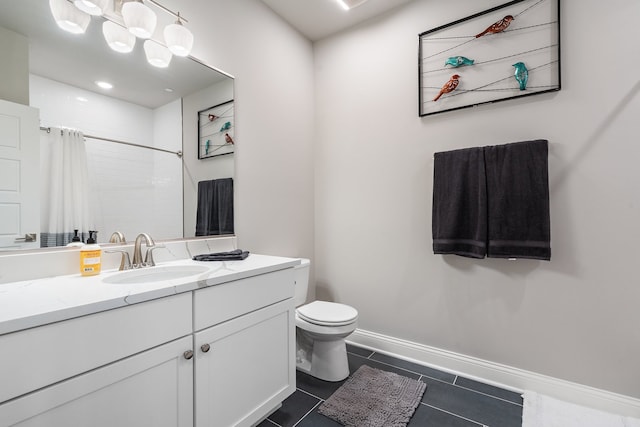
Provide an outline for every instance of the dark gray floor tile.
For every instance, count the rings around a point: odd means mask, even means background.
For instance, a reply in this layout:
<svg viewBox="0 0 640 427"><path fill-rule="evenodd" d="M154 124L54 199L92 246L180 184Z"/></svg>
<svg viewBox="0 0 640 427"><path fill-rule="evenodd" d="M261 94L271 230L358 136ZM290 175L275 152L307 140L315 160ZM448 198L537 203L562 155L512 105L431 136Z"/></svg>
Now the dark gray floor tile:
<svg viewBox="0 0 640 427"><path fill-rule="evenodd" d="M342 385L346 381L334 382L329 382L318 379L303 372L297 371L297 388L305 391L313 395L325 400Z"/></svg>
<svg viewBox="0 0 640 427"><path fill-rule="evenodd" d="M481 424L475 423L442 411L423 404L420 404L410 421L407 427L481 427Z"/></svg>
<svg viewBox="0 0 640 427"><path fill-rule="evenodd" d="M369 359L385 363L427 376L432 378L451 383L453 383L456 377L455 375L438 370L411 362L400 359L383 354L376 353Z"/></svg>
<svg viewBox="0 0 640 427"><path fill-rule="evenodd" d="M374 352L370 350L360 347L349 344L346 344L347 353L348 352L349 352L366 358L372 355Z"/></svg>
<svg viewBox="0 0 640 427"><path fill-rule="evenodd" d="M316 409L301 420L301 422L295 427L342 427L342 425L331 419L325 416L318 413Z"/></svg>
<svg viewBox="0 0 640 427"><path fill-rule="evenodd" d="M514 392L466 378L462 377L458 377L455 382L456 385L478 391L479 392L487 394L521 405L523 404L523 399L520 393Z"/></svg>
<svg viewBox="0 0 640 427"><path fill-rule="evenodd" d="M268 419L283 427L290 427L296 424L301 418L315 407L320 401L320 400L308 394L298 390L297 390L282 403L282 407L268 417Z"/></svg>
<svg viewBox="0 0 640 427"><path fill-rule="evenodd" d="M491 427L521 427L522 419L522 407L518 405L453 385L427 378L422 378L427 384L427 389L423 397L422 402L443 410Z"/></svg>
<svg viewBox="0 0 640 427"><path fill-rule="evenodd" d="M403 376L415 379L419 379L420 375L412 372L373 360L365 358L351 354L348 355L349 363L349 368L351 373L354 373L360 366L365 365L385 371L392 372L396 373Z"/></svg>

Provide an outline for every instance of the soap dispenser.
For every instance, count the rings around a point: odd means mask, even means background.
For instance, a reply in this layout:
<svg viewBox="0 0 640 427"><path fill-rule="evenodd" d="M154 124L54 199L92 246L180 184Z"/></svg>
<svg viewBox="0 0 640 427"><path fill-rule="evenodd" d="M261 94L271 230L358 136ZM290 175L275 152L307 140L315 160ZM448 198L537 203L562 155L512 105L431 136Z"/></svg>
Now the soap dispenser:
<svg viewBox="0 0 640 427"><path fill-rule="evenodd" d="M83 245L80 251L80 272L82 276L91 276L99 274L101 270L101 253L102 251L100 247L96 242L96 235L97 231L93 231L89 230L89 237L87 240L87 244Z"/></svg>
<svg viewBox="0 0 640 427"><path fill-rule="evenodd" d="M74 229L74 237L73 237L71 242L66 245L68 247L80 247L84 246L84 244L78 235L78 230L76 229Z"/></svg>

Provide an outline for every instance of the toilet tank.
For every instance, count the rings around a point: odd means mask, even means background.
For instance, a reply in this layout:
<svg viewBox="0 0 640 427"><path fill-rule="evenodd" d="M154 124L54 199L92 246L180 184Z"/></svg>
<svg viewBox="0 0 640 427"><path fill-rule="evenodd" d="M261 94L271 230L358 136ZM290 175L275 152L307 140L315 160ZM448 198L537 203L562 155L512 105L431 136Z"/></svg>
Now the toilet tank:
<svg viewBox="0 0 640 427"><path fill-rule="evenodd" d="M294 269L295 284L294 293L294 298L295 306L298 307L304 304L306 300L308 289L309 278L310 270L310 259L301 259L301 264L293 267Z"/></svg>

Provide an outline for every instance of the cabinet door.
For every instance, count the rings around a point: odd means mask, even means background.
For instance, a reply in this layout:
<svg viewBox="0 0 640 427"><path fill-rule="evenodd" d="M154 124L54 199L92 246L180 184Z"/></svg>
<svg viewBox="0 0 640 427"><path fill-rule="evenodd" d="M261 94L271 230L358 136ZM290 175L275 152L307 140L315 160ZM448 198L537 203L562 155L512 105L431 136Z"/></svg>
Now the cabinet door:
<svg viewBox="0 0 640 427"><path fill-rule="evenodd" d="M142 426L157 427L193 427L193 359L187 360L182 353L192 349L192 338L188 336L177 340L51 386L0 405L0 426L40 427L65 426L118 427L138 427Z"/></svg>
<svg viewBox="0 0 640 427"><path fill-rule="evenodd" d="M289 299L250 313L195 334L195 415L197 427L213 427L250 426L265 417L295 390L295 332L293 299Z"/></svg>

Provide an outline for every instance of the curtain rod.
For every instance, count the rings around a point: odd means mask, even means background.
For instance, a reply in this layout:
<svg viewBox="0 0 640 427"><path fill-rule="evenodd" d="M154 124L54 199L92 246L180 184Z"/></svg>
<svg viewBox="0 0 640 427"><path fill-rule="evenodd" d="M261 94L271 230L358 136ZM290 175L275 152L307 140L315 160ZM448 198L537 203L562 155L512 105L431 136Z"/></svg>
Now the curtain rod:
<svg viewBox="0 0 640 427"><path fill-rule="evenodd" d="M183 154L182 151L173 151L165 149L154 147L128 142L107 138L100 137L86 134L82 135L87 138L105 141L132 146L154 150L174 154L181 158ZM50 127L42 127L41 125L40 129L48 133L52 132Z"/></svg>

